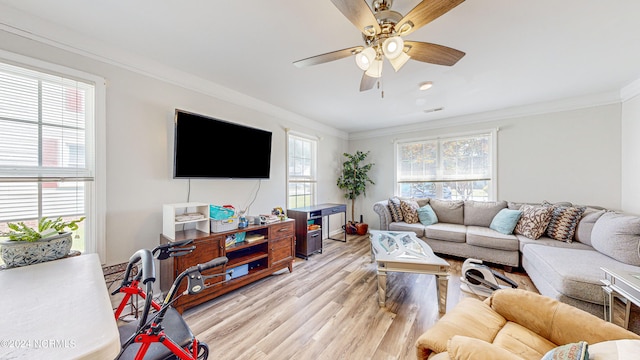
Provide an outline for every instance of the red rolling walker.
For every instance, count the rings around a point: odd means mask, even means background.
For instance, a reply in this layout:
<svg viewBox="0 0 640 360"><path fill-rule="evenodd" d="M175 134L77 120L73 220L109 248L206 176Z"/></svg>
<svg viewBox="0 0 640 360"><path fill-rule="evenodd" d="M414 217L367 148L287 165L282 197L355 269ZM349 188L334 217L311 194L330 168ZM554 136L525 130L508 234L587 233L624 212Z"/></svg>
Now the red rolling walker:
<svg viewBox="0 0 640 360"><path fill-rule="evenodd" d="M158 360L171 359L194 360L204 360L208 358L209 349L206 343L198 341L179 312L171 306L176 298L178 287L186 277L188 282L187 290L179 295L196 294L205 288L205 280L215 276L225 276L225 273L202 276L203 271L226 264L228 260L226 257L218 257L204 264L200 264L190 267L177 276L169 291L163 301L159 303L153 299L153 286L155 279L154 257L163 260L169 257L178 256L190 253L196 246L183 247L190 244L192 240L182 242L166 244L157 247L152 251L146 249L138 250L129 260L121 286L111 294L123 293L124 296L114 314L116 321L120 316L127 303L134 294L145 300L143 309L138 319L119 327L121 350L116 359L133 359L138 360L147 359ZM137 274L131 279L132 268L140 263L140 267Z"/></svg>

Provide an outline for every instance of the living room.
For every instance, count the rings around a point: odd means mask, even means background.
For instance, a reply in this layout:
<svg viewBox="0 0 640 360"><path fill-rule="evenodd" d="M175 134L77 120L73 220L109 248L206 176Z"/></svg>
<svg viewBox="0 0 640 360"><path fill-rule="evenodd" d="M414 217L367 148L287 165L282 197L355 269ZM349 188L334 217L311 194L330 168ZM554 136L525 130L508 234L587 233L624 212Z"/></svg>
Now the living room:
<svg viewBox="0 0 640 360"><path fill-rule="evenodd" d="M640 64L640 54L632 21L638 5L624 4L617 16L604 16L599 22L622 22L628 31L615 40L618 50L609 62L581 68L562 68L578 77L597 76L589 72L594 66L608 68L599 74L615 73L616 80L593 88L587 83L578 91L554 96L519 98L520 88L509 88L514 98L511 105L500 107L489 104L473 112L454 116L430 114L422 112L420 121L401 123L402 114L397 119L377 117L370 122L381 124L373 128L340 128L273 104L267 95L262 99L251 96L246 80L239 75L237 89L216 84L215 76L193 75L187 65L181 69L160 62L161 58L146 57L117 48L117 44L100 42L61 24L61 18L48 20L38 13L31 14L13 1L1 1L0 58L33 67L39 67L41 61L102 78L102 117L97 124L95 185L97 189L94 248L105 266L125 263L136 250L157 246L162 228L162 205L194 201L220 205L231 204L238 208L249 207L252 214L268 213L275 207L287 207L287 131L293 131L318 139L316 203L347 203L336 184L345 152L370 151L369 159L375 164L369 176L376 181L356 203L356 214L361 214L372 229L377 228L377 216L373 210L374 203L396 194L395 147L398 141L485 132L494 134L494 165L495 190L490 199L522 202L569 201L576 204L593 205L640 215L640 157L640 67L636 67L624 80L619 80L616 67L628 69L628 63ZM273 135L270 179L266 180L188 180L172 178L174 123L174 109L182 109L270 131ZM330 76L335 67L351 75L334 88L348 88L372 104L394 98L393 84L409 67L394 74L390 67L385 68L385 100L379 92L359 93L357 87L362 73L351 61L342 60L323 67L294 69L299 76L316 80ZM301 50L291 54L281 66L289 68L294 60L340 48L320 41L299 44ZM233 149L215 149L212 144L211 157L251 163L251 159L236 159ZM329 0L318 10L334 22L344 21ZM274 81L255 86L276 89L278 83ZM468 56L481 51L479 47L464 48ZM607 40L591 33L579 40L586 42L591 36L603 42ZM552 57L562 53L555 48L541 57ZM326 88L328 102L338 89ZM458 37L474 35L472 29L464 29ZM580 23L596 15L580 13ZM289 89L286 95L297 100L296 89ZM354 30L350 40L359 41L361 35ZM455 43L432 39L445 45L460 47ZM354 29L347 21L338 28ZM147 16L141 4L137 16ZM618 61L622 53L627 55L622 65ZM36 7L45 5L35 2L24 2ZM340 232L338 223L329 232ZM326 33L328 39L342 34ZM555 8L554 2L548 1L544 5ZM331 110L338 113L340 106L334 105ZM497 0L492 6L507 5ZM572 45L566 44L566 51L571 53ZM477 75L485 79L491 72ZM436 80L433 91L441 84ZM505 88L516 83L506 82Z"/></svg>

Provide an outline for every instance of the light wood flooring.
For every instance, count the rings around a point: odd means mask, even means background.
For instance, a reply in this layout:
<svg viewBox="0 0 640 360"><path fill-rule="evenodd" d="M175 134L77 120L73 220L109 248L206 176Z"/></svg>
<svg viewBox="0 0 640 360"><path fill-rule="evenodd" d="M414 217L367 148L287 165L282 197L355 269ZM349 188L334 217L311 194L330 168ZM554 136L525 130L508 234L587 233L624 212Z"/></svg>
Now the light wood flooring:
<svg viewBox="0 0 640 360"><path fill-rule="evenodd" d="M199 340L206 342L210 348L210 359L408 359L415 359L414 343L421 334L438 320L435 277L431 275L392 273L388 275L386 307L379 307L377 300L377 285L375 264L371 262L368 236L349 236L347 243L324 239L324 253L312 255L308 260L296 258L293 274L286 270L186 311L184 317ZM451 264L447 308L451 310L464 296L472 296L460 291L460 269L463 262L459 259L446 258ZM506 275L517 282L520 288L538 292L527 276L516 269Z"/></svg>

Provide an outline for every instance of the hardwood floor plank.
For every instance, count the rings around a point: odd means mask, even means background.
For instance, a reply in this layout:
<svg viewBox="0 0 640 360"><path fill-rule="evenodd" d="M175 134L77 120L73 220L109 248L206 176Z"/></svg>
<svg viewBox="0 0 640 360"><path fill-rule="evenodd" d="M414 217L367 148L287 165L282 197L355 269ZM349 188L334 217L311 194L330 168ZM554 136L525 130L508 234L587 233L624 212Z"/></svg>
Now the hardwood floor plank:
<svg viewBox="0 0 640 360"><path fill-rule="evenodd" d="M297 359L415 359L415 340L439 319L436 292L436 281L433 275L399 273L389 273L387 277L387 298L384 308L378 305L376 266L371 260L368 235L348 237L348 243L325 239L323 254L313 254L308 260L296 259L292 274L286 270L188 310L184 314L185 319L200 341L205 341L210 346L210 359L272 360ZM460 271L463 259L445 258L451 265L447 309L454 307L461 298L471 295L460 292ZM505 274L516 281L522 288L537 291L525 273L515 272Z"/></svg>

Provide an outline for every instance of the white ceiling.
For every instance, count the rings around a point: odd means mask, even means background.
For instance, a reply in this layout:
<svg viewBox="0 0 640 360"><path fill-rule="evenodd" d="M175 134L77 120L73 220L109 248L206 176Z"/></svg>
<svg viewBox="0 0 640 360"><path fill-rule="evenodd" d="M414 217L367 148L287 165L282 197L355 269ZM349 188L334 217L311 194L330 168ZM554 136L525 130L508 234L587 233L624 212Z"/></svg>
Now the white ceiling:
<svg viewBox="0 0 640 360"><path fill-rule="evenodd" d="M298 115L347 132L356 132L417 123L545 102L619 91L640 77L640 0L535 0L468 0L440 18L409 35L406 39L436 43L464 51L466 55L453 68L411 61L397 73L385 61L382 83L384 98L379 90L358 92L362 74L351 57L306 68L292 66L294 61L316 55L363 44L360 33L329 0L257 0L251 1L229 0L121 0L99 1L75 0L0 0L0 5L11 6L12 17L0 15L3 27L24 30L72 48L83 50L123 63L135 58L181 70ZM395 0L393 9L405 14L420 0ZM425 92L417 91L418 83L433 80L435 87ZM444 107L443 111L427 113L423 110ZM32 15L47 20L28 20ZM140 68L142 63L128 65ZM52 31L52 26L65 31ZM29 16L15 17L24 12Z"/></svg>

